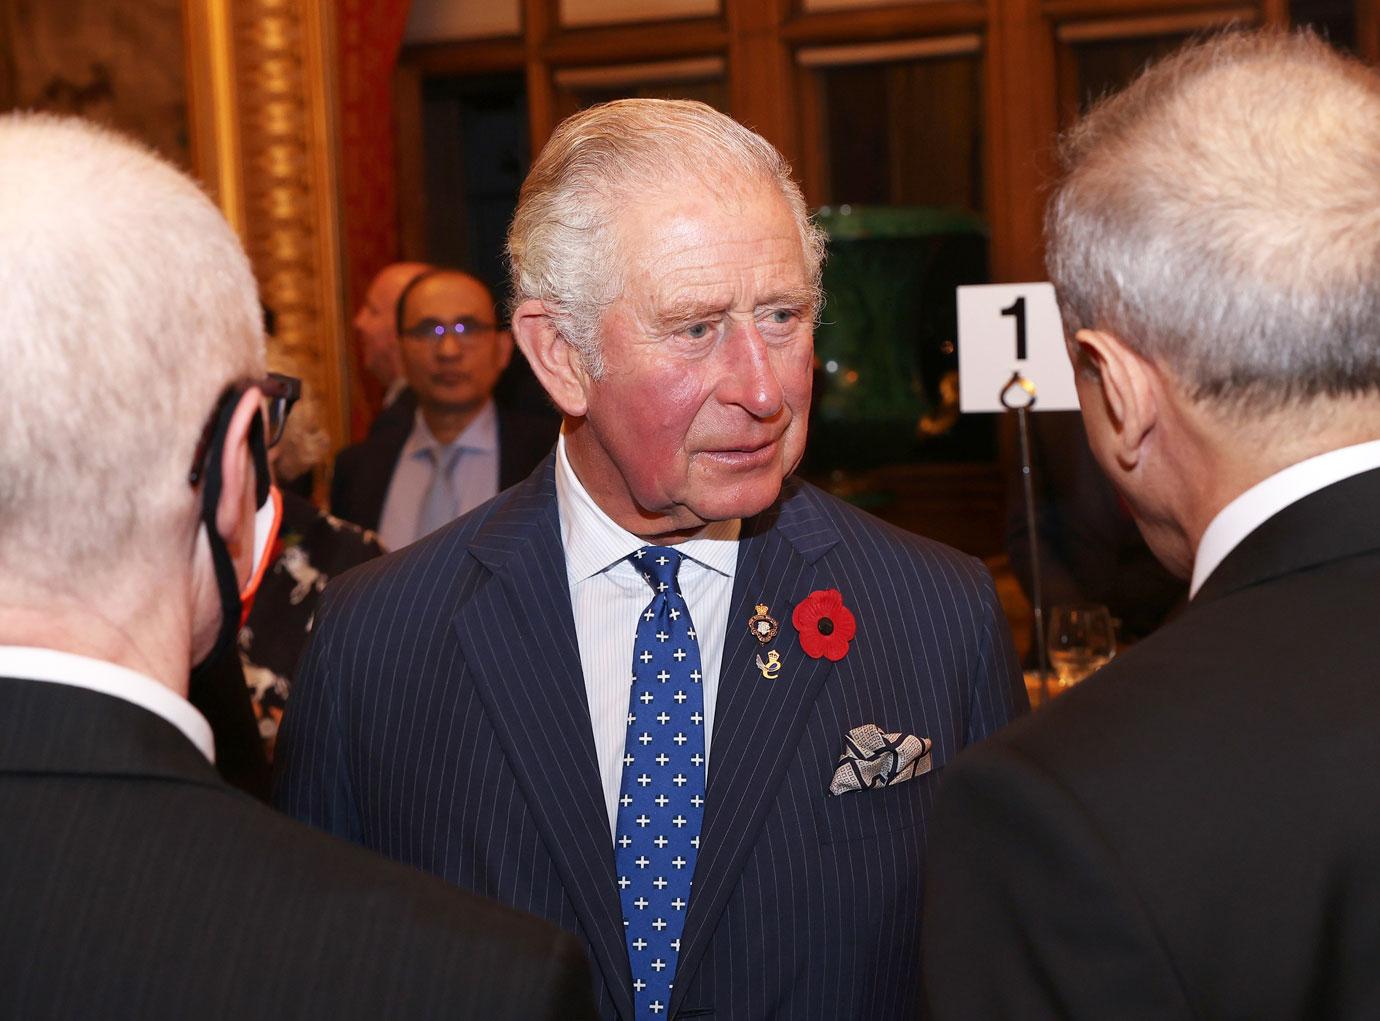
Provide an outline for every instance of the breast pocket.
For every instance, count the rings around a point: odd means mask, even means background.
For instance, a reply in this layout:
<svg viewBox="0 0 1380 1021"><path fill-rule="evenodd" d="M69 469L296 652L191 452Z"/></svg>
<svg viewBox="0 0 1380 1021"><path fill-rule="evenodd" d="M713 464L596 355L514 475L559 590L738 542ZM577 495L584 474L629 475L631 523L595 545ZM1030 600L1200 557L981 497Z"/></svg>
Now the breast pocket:
<svg viewBox="0 0 1380 1021"><path fill-rule="evenodd" d="M932 811L934 795L943 767L937 766L927 773L908 781L880 788L870 788L833 795L828 791L829 777L824 777L819 786L819 794L813 801L822 844L832 844L860 840L918 827Z"/></svg>

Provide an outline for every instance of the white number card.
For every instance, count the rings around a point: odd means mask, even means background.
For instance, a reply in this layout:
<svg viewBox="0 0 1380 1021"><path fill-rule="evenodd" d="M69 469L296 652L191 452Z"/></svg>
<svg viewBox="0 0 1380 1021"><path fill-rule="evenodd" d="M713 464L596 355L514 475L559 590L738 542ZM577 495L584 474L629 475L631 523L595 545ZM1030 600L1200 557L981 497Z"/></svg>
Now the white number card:
<svg viewBox="0 0 1380 1021"><path fill-rule="evenodd" d="M1034 283L967 286L957 287L958 350L961 412L1000 412L1008 409L1000 397L1016 372L1035 386L1034 411L1075 410L1079 407L1072 368L1067 354L1052 284ZM1027 402L1030 398L1023 392L1008 400L1013 408Z"/></svg>

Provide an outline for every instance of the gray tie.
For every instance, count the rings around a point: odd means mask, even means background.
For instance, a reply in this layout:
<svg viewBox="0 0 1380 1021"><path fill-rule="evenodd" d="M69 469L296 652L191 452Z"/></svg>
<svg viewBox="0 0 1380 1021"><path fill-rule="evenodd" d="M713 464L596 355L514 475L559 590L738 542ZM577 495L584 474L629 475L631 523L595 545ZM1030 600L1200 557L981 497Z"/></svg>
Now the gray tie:
<svg viewBox="0 0 1380 1021"><path fill-rule="evenodd" d="M427 452L433 462L433 476L419 512L417 538L422 538L456 517L459 510L451 482L463 448L456 447L431 447Z"/></svg>

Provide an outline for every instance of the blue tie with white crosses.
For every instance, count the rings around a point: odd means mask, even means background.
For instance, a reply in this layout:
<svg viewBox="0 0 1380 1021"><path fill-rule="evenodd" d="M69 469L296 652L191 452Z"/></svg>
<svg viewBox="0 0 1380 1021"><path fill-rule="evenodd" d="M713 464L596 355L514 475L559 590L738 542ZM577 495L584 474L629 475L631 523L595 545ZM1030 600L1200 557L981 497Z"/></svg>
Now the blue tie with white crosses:
<svg viewBox="0 0 1380 1021"><path fill-rule="evenodd" d="M637 550L629 559L654 589L654 596L639 618L634 645L630 702L616 830L616 864L638 1021L663 1016L668 1008L699 843L705 792L705 754L701 661L696 632L676 578L682 555L669 548L650 546Z"/></svg>

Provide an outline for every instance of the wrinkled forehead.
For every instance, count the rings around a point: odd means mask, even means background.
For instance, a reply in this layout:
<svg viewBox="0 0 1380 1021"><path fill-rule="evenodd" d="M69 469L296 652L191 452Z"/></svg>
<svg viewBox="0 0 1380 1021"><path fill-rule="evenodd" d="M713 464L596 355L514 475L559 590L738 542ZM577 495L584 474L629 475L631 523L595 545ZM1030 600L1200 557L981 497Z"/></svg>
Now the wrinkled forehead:
<svg viewBox="0 0 1380 1021"><path fill-rule="evenodd" d="M646 190L622 203L612 223L615 270L623 287L664 293L700 283L712 290L718 284L743 279L768 277L781 286L808 285L803 240L792 209L774 182L766 179L692 178Z"/></svg>

